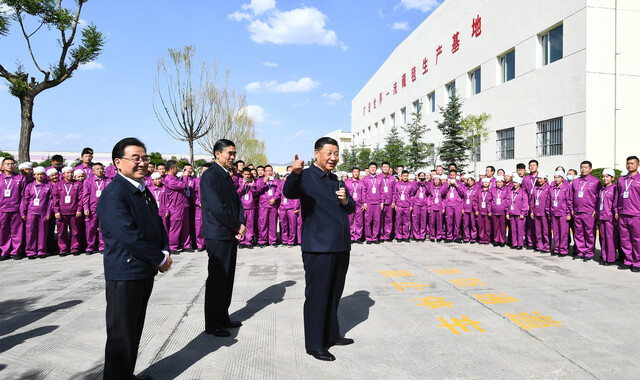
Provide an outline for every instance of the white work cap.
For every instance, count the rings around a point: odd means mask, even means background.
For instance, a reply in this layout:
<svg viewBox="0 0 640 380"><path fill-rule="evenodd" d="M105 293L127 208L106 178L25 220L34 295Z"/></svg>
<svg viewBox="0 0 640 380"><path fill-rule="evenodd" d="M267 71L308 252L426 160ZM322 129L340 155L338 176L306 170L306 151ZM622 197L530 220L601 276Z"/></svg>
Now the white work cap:
<svg viewBox="0 0 640 380"><path fill-rule="evenodd" d="M442 174L440 177L441 180L447 180L448 178L449 177L445 174Z"/></svg>
<svg viewBox="0 0 640 380"><path fill-rule="evenodd" d="M151 175L151 179L155 179L160 178L163 176L160 173L156 172L155 172Z"/></svg>
<svg viewBox="0 0 640 380"><path fill-rule="evenodd" d="M489 183L491 182L490 178L486 177L485 177L483 178L482 179L482 183Z"/></svg>
<svg viewBox="0 0 640 380"><path fill-rule="evenodd" d="M509 171L505 171L504 176L508 176L513 177L513 173Z"/></svg>
<svg viewBox="0 0 640 380"><path fill-rule="evenodd" d="M39 166L34 169L34 173L46 173L46 171L44 167L40 166Z"/></svg>
<svg viewBox="0 0 640 380"><path fill-rule="evenodd" d="M18 169L31 169L32 167L32 163L30 162L23 162L25 163L21 163L18 167Z"/></svg>
<svg viewBox="0 0 640 380"><path fill-rule="evenodd" d="M517 183L522 184L523 180L521 177L517 176L514 176L512 182L513 182Z"/></svg>
<svg viewBox="0 0 640 380"><path fill-rule="evenodd" d="M504 177L502 176L497 176L495 177L496 181L503 181L504 183Z"/></svg>
<svg viewBox="0 0 640 380"><path fill-rule="evenodd" d="M546 173L539 173L538 176L538 178L542 178L546 179L548 178L548 174Z"/></svg>
<svg viewBox="0 0 640 380"><path fill-rule="evenodd" d="M77 169L75 170L74 171L74 176L82 174L85 174L83 170L81 169Z"/></svg>
<svg viewBox="0 0 640 380"><path fill-rule="evenodd" d="M409 174L409 179L415 179L416 178L415 174Z"/></svg>
<svg viewBox="0 0 640 380"><path fill-rule="evenodd" d="M615 173L613 169L609 168L607 168L603 170L602 174L604 175L608 175L614 177L615 177Z"/></svg>
<svg viewBox="0 0 640 380"><path fill-rule="evenodd" d="M557 176L563 177L564 179L565 175L565 172L563 171L555 171L554 173L554 177Z"/></svg>
<svg viewBox="0 0 640 380"><path fill-rule="evenodd" d="M72 171L73 173L74 169L71 167L64 167L61 172L62 173L64 173L68 171Z"/></svg>
<svg viewBox="0 0 640 380"><path fill-rule="evenodd" d="M50 176L54 174L58 174L58 173L57 169L53 168L51 168L47 170L46 173L47 176Z"/></svg>

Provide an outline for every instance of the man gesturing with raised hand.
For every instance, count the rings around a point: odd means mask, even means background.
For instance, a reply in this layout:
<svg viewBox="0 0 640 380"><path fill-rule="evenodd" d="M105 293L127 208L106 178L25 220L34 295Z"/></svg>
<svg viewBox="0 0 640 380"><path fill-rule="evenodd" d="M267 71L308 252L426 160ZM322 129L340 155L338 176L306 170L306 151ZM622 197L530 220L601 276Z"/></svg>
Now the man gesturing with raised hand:
<svg viewBox="0 0 640 380"><path fill-rule="evenodd" d="M330 346L351 344L355 341L340 336L337 314L338 305L343 291L349 262L351 245L348 215L355 211L356 203L332 171L339 161L339 149L337 141L331 138L324 137L315 142L314 153L316 161L310 168L304 170L304 162L296 155L292 170L283 187L283 194L289 199L300 199L302 218L302 255L305 273L305 294L304 313L305 345L308 354L319 360L332 361L336 358L328 350Z"/></svg>

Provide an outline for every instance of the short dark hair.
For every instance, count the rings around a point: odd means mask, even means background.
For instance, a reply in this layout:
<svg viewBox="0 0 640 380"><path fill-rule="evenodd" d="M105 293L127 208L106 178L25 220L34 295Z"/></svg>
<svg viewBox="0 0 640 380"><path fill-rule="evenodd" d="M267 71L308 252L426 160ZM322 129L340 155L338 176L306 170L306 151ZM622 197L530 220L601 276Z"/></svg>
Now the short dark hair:
<svg viewBox="0 0 640 380"><path fill-rule="evenodd" d="M358 169L356 170L360 171L359 167L354 167L350 170L352 171Z"/></svg>
<svg viewBox="0 0 640 380"><path fill-rule="evenodd" d="M391 166L391 164L387 161L383 161L381 164L381 166L386 165Z"/></svg>
<svg viewBox="0 0 640 380"><path fill-rule="evenodd" d="M626 161L635 160L637 161L635 162L640 162L639 158L637 156L633 155L634 156L630 156L626 158Z"/></svg>
<svg viewBox="0 0 640 380"><path fill-rule="evenodd" d="M217 152L223 152L225 148L230 147L235 147L235 145L231 140L225 139L219 139L214 145L214 155L216 151Z"/></svg>
<svg viewBox="0 0 640 380"><path fill-rule="evenodd" d="M240 163L244 164L246 163L242 160L238 160L235 162L235 166L236 165Z"/></svg>
<svg viewBox="0 0 640 380"><path fill-rule="evenodd" d="M293 168L292 165L288 165L286 168L287 171L289 168Z"/></svg>
<svg viewBox="0 0 640 380"><path fill-rule="evenodd" d="M255 168L257 169L261 168L264 169L264 166L260 165Z"/></svg>
<svg viewBox="0 0 640 380"><path fill-rule="evenodd" d="M526 167L524 163L519 163L516 165L516 169L525 169L526 171Z"/></svg>
<svg viewBox="0 0 640 380"><path fill-rule="evenodd" d="M457 165L454 163L450 163L449 166L450 169L451 167L452 166L453 166L457 168Z"/></svg>
<svg viewBox="0 0 640 380"><path fill-rule="evenodd" d="M449 173L453 173L452 172L457 174L457 170L455 169L449 169Z"/></svg>
<svg viewBox="0 0 640 380"><path fill-rule="evenodd" d="M335 139L328 137L322 137L315 142L314 146L314 150L318 150L322 149L325 145L333 145L337 147L339 147L338 143Z"/></svg>
<svg viewBox="0 0 640 380"><path fill-rule="evenodd" d="M405 174L409 174L409 171L408 170L404 170L400 173L403 175Z"/></svg>
<svg viewBox="0 0 640 380"><path fill-rule="evenodd" d="M212 162L207 162L203 164L202 167L205 168L210 168L212 166Z"/></svg>
<svg viewBox="0 0 640 380"><path fill-rule="evenodd" d="M274 168L270 165L265 165L264 168L266 171L266 168L272 168L272 169Z"/></svg>
<svg viewBox="0 0 640 380"><path fill-rule="evenodd" d="M585 165L585 164L589 166L589 168L592 168L592 163L590 161L586 160L584 161L582 161L580 165L580 166Z"/></svg>
<svg viewBox="0 0 640 380"><path fill-rule="evenodd" d="M81 155L89 154L93 154L94 153L93 149L89 147L85 147L82 151Z"/></svg>
<svg viewBox="0 0 640 380"><path fill-rule="evenodd" d="M437 165L436 168L436 170L439 166L439 168L443 168L443 166L441 165Z"/></svg>
<svg viewBox="0 0 640 380"><path fill-rule="evenodd" d="M64 162L64 159L62 155L58 154L51 156L51 161Z"/></svg>
<svg viewBox="0 0 640 380"><path fill-rule="evenodd" d="M104 169L104 165L100 162L94 162L93 165L93 167L98 166L102 166Z"/></svg>
<svg viewBox="0 0 640 380"><path fill-rule="evenodd" d="M537 160L533 159L529 161L528 164L531 165L529 164L534 163L538 166L539 166L539 164Z"/></svg>
<svg viewBox="0 0 640 380"><path fill-rule="evenodd" d="M124 157L124 151L126 147L131 146L135 146L143 148L146 153L146 146L138 139L133 137L129 137L121 140L114 145L112 152L112 160L115 166L115 159Z"/></svg>
<svg viewBox="0 0 640 380"><path fill-rule="evenodd" d="M189 166L191 167L193 166L189 163L185 163L183 166L183 169L185 166Z"/></svg>
<svg viewBox="0 0 640 380"><path fill-rule="evenodd" d="M568 175L570 172L576 173L574 174L577 174L577 170L573 169L569 169L567 172Z"/></svg>
<svg viewBox="0 0 640 380"><path fill-rule="evenodd" d="M490 165L485 168L490 169L491 169L492 173L496 173L494 172L496 171L494 166L493 166Z"/></svg>
<svg viewBox="0 0 640 380"><path fill-rule="evenodd" d="M248 167L244 167L246 168L243 168L242 173L246 172L251 173L251 169L248 168Z"/></svg>
<svg viewBox="0 0 640 380"><path fill-rule="evenodd" d="M156 168L161 167L159 166L164 166L166 169L166 164L163 162L156 164Z"/></svg>
<svg viewBox="0 0 640 380"><path fill-rule="evenodd" d="M11 161L15 162L15 159L11 157L5 157L2 161L3 164L6 161Z"/></svg>
<svg viewBox="0 0 640 380"><path fill-rule="evenodd" d="M476 181L475 177L471 176L466 179L474 180L473 181L475 182Z"/></svg>
<svg viewBox="0 0 640 380"><path fill-rule="evenodd" d="M404 165L397 165L396 169L397 168L403 168L404 170Z"/></svg>
<svg viewBox="0 0 640 380"><path fill-rule="evenodd" d="M177 167L177 162L174 160L168 160L165 165L167 172L175 167Z"/></svg>
<svg viewBox="0 0 640 380"><path fill-rule="evenodd" d="M376 162L370 162L368 166L368 167L372 166L372 165L377 167L378 166Z"/></svg>

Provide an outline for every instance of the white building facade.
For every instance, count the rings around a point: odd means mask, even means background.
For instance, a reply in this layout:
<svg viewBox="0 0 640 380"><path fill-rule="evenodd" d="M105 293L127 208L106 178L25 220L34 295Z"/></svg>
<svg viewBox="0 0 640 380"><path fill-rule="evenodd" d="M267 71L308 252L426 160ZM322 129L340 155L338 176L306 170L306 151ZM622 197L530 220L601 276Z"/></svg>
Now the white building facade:
<svg viewBox="0 0 640 380"><path fill-rule="evenodd" d="M391 128L395 125L404 136L401 126L410 122L418 104L422 104L423 121L430 129L423 141L439 146L443 138L434 121L440 118L439 108L448 102L450 91L455 88L463 102L463 115L486 113L492 115L487 124L490 131L488 140L481 142L478 158L479 169L488 164L514 171L516 163L537 159L543 171L552 172L557 165L577 169L582 160L590 160L595 167L613 167L624 170L626 156L640 154L640 0L446 0L397 48L352 101L352 146L382 147Z"/></svg>

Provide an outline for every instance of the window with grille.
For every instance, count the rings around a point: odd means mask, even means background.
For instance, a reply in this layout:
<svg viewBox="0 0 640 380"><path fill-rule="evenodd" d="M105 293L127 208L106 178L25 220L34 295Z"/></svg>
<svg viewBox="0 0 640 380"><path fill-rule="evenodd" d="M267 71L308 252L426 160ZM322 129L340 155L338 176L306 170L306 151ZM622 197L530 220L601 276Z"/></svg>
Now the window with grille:
<svg viewBox="0 0 640 380"><path fill-rule="evenodd" d="M562 155L563 153L563 129L562 118L557 118L539 122L537 124L537 155L540 157Z"/></svg>
<svg viewBox="0 0 640 380"><path fill-rule="evenodd" d="M507 129L496 131L497 137L496 142L497 156L498 160L514 159L514 128Z"/></svg>

